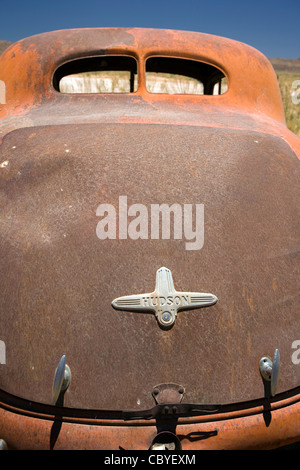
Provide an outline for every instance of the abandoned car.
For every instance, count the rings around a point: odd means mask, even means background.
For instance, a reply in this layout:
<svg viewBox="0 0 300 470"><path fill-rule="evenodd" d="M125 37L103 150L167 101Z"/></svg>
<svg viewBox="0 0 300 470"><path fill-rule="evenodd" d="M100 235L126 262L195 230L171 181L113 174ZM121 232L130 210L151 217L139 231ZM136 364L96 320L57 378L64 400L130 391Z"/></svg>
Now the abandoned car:
<svg viewBox="0 0 300 470"><path fill-rule="evenodd" d="M181 449L274 449L300 442L299 208L300 204L299 169L300 139L287 129L276 75L269 61L259 51L237 41L201 33L132 28L85 28L50 32L23 39L11 45L0 57L1 102L0 107L0 276L0 438L4 449Z"/></svg>

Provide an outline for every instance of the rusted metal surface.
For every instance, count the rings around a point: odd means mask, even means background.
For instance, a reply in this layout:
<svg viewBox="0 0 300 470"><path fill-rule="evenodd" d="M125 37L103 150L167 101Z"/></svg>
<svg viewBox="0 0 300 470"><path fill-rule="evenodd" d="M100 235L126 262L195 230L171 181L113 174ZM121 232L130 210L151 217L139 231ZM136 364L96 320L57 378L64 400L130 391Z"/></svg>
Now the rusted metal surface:
<svg viewBox="0 0 300 470"><path fill-rule="evenodd" d="M152 408L155 403L152 393L156 384L180 384L184 389L183 403L206 404L235 404L265 398L265 389L259 370L259 359L280 350L281 364L278 393L286 393L300 385L300 366L291 362L292 344L299 337L299 163L300 141L286 129L278 85L272 67L260 53L236 42L201 34L160 31L149 45L149 31L117 29L92 29L49 33L22 41L9 48L0 59L0 79L6 83L6 105L0 105L0 187L1 203L0 264L1 286L0 338L6 345L7 363L1 366L0 389L29 401L50 405L53 376L59 360L64 354L72 372L72 381L64 397L64 405L70 409L138 411ZM98 204L106 203L118 208L120 196L127 196L128 206L135 204L205 204L205 233L203 248L187 252L184 240L125 239L99 240L96 234ZM52 78L57 67L71 59L101 54L128 54L138 59L139 89L130 95L67 95L53 89ZM229 92L219 96L171 96L150 94L145 89L144 60L155 54L203 60L223 70L229 81ZM199 311L180 312L174 325L168 332L160 328L152 315L113 310L111 301L120 296L152 291L155 273L163 265L171 270L177 291L212 292L219 298L217 304ZM221 447L226 439L226 448L248 446L272 447L300 439L298 403L275 412L272 428L266 427L262 410L254 417L218 423L219 434L197 443L185 436L182 441L187 445ZM155 434L156 426L143 428L62 423L56 446L102 447L149 448ZM30 445L24 429L39 429L40 438L33 444L37 447L48 447L53 421L29 416L16 416L12 410L2 410L0 421L7 426L7 436L1 436L13 445L26 448ZM180 425L176 431L184 436L215 431L215 417L209 423ZM14 426L21 432L12 440L10 432ZM67 445L66 437L70 431L73 437Z"/></svg>
<svg viewBox="0 0 300 470"><path fill-rule="evenodd" d="M146 409L152 405L151 391L157 383L179 383L185 387L187 401L207 403L241 401L263 396L264 390L257 362L278 348L283 359L279 392L297 386L300 380L300 369L291 362L291 344L298 335L297 309L298 305L297 257L295 252L299 226L295 213L299 206L298 159L281 140L256 133L219 130L217 140L215 130L199 127L196 140L193 128L180 126L157 126L150 129L142 125L95 125L19 129L9 134L1 146L3 159L10 162L2 173L2 264L3 326L2 333L13 367L5 367L1 375L2 387L9 392L35 401L50 402L53 376L59 359L63 353L72 372L72 384L66 395L67 406L94 408ZM142 203L149 208L151 204L202 202L205 208L205 241L202 250L185 251L185 240L99 240L95 233L98 220L96 212L99 203L112 203L117 209L120 195L128 195L128 205ZM125 293L152 291L156 270L162 266L170 267L178 290L214 292L219 299L218 304L200 311L180 312L173 328L167 332L159 328L153 315L116 311L111 306L112 300ZM154 193L151 189L151 180L162 190Z"/></svg>
<svg viewBox="0 0 300 470"><path fill-rule="evenodd" d="M181 402L183 398L184 392L184 388L181 386L177 384L160 384L155 386L153 390L152 394L157 404L176 404Z"/></svg>
<svg viewBox="0 0 300 470"><path fill-rule="evenodd" d="M166 423L159 423L152 421L140 421L129 423L109 421L102 422L96 418L89 422L78 419L70 420L65 419L60 416L26 413L19 409L0 406L0 432L5 436L8 447L29 450L51 449L58 450L66 449L75 450L81 449L86 450L102 449L107 450L123 449L128 450L148 450L158 434L161 426ZM180 441L182 450L201 450L259 449L263 450L272 449L294 443L299 441L299 428L300 408L298 395L267 408L257 408L250 410L245 415L245 411L218 416L205 416L198 418L178 420L176 430L176 436Z"/></svg>

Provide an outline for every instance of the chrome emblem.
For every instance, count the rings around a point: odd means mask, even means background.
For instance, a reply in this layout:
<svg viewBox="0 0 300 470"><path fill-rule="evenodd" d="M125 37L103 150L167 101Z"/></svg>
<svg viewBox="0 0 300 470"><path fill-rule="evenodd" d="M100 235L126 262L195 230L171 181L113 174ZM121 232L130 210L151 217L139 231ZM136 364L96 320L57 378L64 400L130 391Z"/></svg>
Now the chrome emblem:
<svg viewBox="0 0 300 470"><path fill-rule="evenodd" d="M216 296L209 293L187 292L179 292L175 290L171 271L164 267L162 267L156 271L156 283L154 292L150 293L141 294L119 297L112 301L112 306L116 309L129 311L146 312L150 312L154 313L159 324L163 327L169 327L173 325L177 316L178 311L183 310L200 308L214 305L219 300Z"/></svg>

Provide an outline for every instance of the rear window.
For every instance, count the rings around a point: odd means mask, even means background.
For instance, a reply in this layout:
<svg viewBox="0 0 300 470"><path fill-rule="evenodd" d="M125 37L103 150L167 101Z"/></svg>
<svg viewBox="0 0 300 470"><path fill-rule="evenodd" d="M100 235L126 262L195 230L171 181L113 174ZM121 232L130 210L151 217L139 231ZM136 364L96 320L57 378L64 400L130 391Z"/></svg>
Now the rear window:
<svg viewBox="0 0 300 470"><path fill-rule="evenodd" d="M137 89L137 65L136 61L133 57L123 56L100 56L80 59L71 61L59 67L54 75L53 82L54 87L58 92L71 94L84 93L94 94L101 93L134 93Z"/></svg>
<svg viewBox="0 0 300 470"><path fill-rule="evenodd" d="M222 94L227 91L227 81L223 72L214 66L198 61L178 58L166 57L151 57L146 62L146 87L148 92L152 93L175 94L207 95Z"/></svg>
<svg viewBox="0 0 300 470"><path fill-rule="evenodd" d="M137 61L133 57L122 55L105 55L78 59L65 63L56 70L53 79L54 88L61 93L70 94L136 93L138 86ZM146 76L146 88L149 93L160 94L216 95L225 93L228 89L225 74L219 69L209 64L193 60L169 57L161 57L155 56L147 59L145 68Z"/></svg>

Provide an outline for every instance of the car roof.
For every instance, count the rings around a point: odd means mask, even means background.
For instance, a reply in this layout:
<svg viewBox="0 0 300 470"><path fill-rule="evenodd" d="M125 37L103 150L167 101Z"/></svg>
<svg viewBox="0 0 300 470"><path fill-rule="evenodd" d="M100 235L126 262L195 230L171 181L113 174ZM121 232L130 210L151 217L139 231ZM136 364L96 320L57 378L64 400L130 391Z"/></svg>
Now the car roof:
<svg viewBox="0 0 300 470"><path fill-rule="evenodd" d="M137 28L83 28L48 32L20 40L9 47L0 58L0 78L6 85L6 108L13 112L21 112L49 100L59 99L53 87L53 76L58 67L69 61L86 57L113 54L128 55L137 59L140 78L140 85L136 94L149 101L158 100L172 101L173 97L152 95L146 91L144 68L147 58L155 56L184 58L200 61L215 67L223 72L229 83L228 92L221 96L180 96L180 100L201 106L226 107L251 113L262 114L285 124L285 119L279 87L273 67L264 55L252 47L231 39L196 32Z"/></svg>

